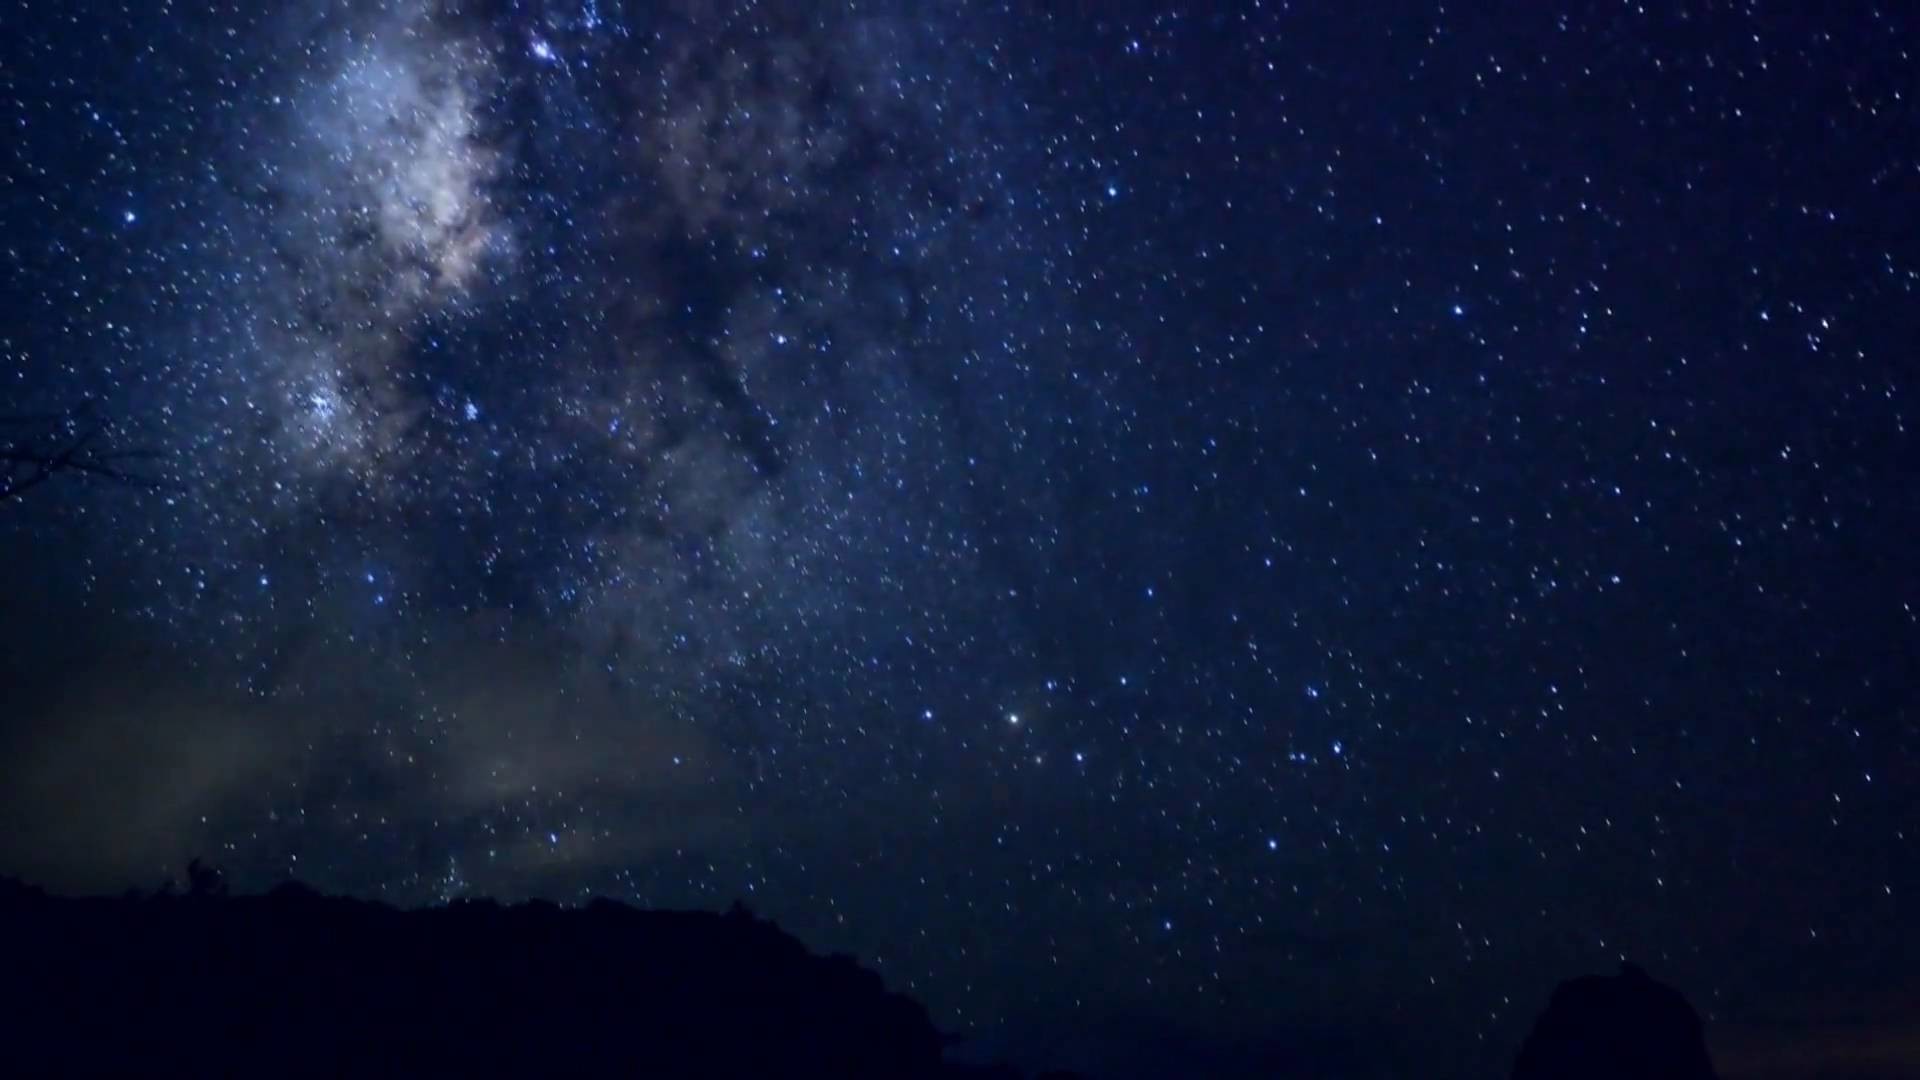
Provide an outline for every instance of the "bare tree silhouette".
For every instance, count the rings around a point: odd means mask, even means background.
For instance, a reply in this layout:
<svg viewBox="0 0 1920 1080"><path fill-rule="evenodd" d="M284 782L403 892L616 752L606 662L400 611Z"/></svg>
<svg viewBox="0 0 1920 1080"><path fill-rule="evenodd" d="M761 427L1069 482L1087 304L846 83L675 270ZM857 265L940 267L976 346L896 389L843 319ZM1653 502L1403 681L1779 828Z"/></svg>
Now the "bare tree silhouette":
<svg viewBox="0 0 1920 1080"><path fill-rule="evenodd" d="M166 486L165 481L140 471L140 463L154 461L158 455L148 451L117 449L108 444L109 425L99 417L90 402L63 413L0 415L0 502L10 501L61 473L91 475L117 484L154 489Z"/></svg>

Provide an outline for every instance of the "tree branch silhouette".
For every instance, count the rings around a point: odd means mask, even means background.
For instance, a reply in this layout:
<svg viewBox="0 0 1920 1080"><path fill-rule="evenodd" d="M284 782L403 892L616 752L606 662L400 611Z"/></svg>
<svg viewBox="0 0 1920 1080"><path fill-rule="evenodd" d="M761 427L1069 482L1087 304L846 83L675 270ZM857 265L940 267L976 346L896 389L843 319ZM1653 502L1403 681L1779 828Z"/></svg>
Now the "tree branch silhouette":
<svg viewBox="0 0 1920 1080"><path fill-rule="evenodd" d="M0 502L9 501L63 473L77 473L128 486L155 489L168 487L168 482L143 470L140 463L157 461L158 455L149 451L118 449L103 445L109 425L97 417L90 403L64 413L0 415Z"/></svg>

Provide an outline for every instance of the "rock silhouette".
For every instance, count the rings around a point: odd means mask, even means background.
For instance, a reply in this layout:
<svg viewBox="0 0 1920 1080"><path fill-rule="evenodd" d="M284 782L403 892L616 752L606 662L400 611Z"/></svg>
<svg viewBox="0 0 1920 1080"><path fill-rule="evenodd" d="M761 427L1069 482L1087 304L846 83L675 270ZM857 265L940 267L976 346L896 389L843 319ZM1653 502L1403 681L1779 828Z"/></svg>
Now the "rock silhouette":
<svg viewBox="0 0 1920 1080"><path fill-rule="evenodd" d="M1623 964L1620 975L1579 977L1561 983L1521 1048L1512 1077L1521 1080L1714 1080L1717 1076L1707 1051L1699 1016L1678 990L1654 980L1634 964Z"/></svg>
<svg viewBox="0 0 1920 1080"><path fill-rule="evenodd" d="M0 1067L4 1075L492 1075L670 1077L944 1077L943 1039L920 1004L885 990L879 977L844 957L815 957L790 935L739 908L727 914L642 911L603 900L572 910L539 901L510 907L485 900L411 912L285 885L264 897L228 897L207 868L198 868L191 892L108 899L64 899L0 879Z"/></svg>

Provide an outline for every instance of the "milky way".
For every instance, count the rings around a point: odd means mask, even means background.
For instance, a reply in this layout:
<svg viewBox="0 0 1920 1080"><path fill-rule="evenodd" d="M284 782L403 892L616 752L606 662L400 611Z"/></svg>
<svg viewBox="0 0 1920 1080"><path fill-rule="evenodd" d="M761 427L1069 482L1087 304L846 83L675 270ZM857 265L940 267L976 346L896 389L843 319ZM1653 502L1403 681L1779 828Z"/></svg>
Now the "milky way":
<svg viewBox="0 0 1920 1080"><path fill-rule="evenodd" d="M188 420L168 435L217 496L188 504L188 530L216 534L222 557L194 576L227 574L238 588L298 533L310 575L363 580L384 603L530 608L560 620L622 680L679 683L764 668L787 683L802 651L809 671L878 647L930 662L938 629L908 645L895 634L995 590L991 530L974 510L1009 491L1008 460L1028 467L1052 451L1021 411L1071 415L1088 401L1029 395L1046 325L1066 309L1038 280L1069 257L1041 226L995 124L1013 125L1017 84L939 55L929 26L876 15L820 16L776 6L744 14L693 3L641 31L611 11L488 18L467 11L338 10L300 28L300 60L290 71L264 65L245 91L267 107L220 134L211 166L220 190L195 190L221 222L191 324L152 319L139 329L187 358ZM445 576L449 544L464 556ZM966 110L957 131L941 114Z"/></svg>

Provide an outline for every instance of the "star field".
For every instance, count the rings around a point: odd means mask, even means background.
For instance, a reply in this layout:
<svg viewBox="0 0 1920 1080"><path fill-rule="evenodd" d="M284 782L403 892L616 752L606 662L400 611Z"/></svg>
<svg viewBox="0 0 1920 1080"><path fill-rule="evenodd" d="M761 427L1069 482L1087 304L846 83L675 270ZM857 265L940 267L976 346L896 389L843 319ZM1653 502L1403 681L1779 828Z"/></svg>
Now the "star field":
<svg viewBox="0 0 1920 1080"><path fill-rule="evenodd" d="M740 898L817 948L850 951L989 1050L1127 1076L1126 1040L1240 1046L1356 1076L1500 1071L1554 980L1631 957L1688 990L1728 1056L1788 1035L1777 1018L1820 999L1920 1001L1897 956L1912 943L1920 598L1912 359L1920 333L1920 160L1912 135L1916 26L1897 5L1797 10L1752 3L1047 5L739 0L335 0L311 5L11 4L0 58L0 414L99 414L111 445L153 452L154 489L62 476L0 506L12 600L0 621L3 871L73 889L149 885L202 854L247 888L288 878L411 904L479 893L717 908Z"/></svg>

